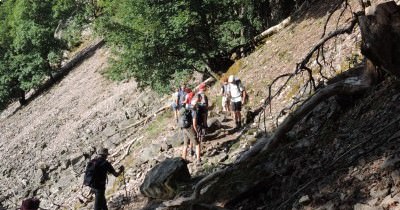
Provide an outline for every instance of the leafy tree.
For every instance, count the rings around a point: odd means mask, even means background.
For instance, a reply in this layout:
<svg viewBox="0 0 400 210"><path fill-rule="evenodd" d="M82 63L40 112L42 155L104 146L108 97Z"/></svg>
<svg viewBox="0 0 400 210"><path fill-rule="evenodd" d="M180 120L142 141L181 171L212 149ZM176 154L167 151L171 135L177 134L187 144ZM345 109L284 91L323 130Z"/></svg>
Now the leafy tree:
<svg viewBox="0 0 400 210"><path fill-rule="evenodd" d="M176 73L184 71L190 72L195 70L202 71L206 69L221 70L217 64L222 60L228 59L230 50L237 46L247 42L258 33L268 27L270 7L270 1L266 0L184 0L180 1L166 0L138 0L134 1L126 0L102 0L97 2L102 14L97 20L97 31L106 37L107 42L115 47L115 56L112 66L107 74L114 79L121 79L134 76L141 86L150 86L160 91L168 90L168 80L173 78ZM294 0L276 1L286 5L289 1L293 4Z"/></svg>
<svg viewBox="0 0 400 210"><path fill-rule="evenodd" d="M53 7L55 2L51 0L9 0L0 5L0 68L0 109L6 105L14 98L21 98L24 103L24 92L37 87L42 83L45 78L52 75L53 70L52 66L58 66L61 56L61 51L64 47L63 43L54 37L54 32L59 21L53 16L54 12Z"/></svg>

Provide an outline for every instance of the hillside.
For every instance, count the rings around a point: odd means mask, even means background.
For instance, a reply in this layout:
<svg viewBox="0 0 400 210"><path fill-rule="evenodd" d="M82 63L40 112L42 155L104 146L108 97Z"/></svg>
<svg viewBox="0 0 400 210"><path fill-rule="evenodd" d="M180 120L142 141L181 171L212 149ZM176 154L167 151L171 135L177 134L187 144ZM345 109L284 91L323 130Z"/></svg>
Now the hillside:
<svg viewBox="0 0 400 210"><path fill-rule="evenodd" d="M145 198L139 191L139 187L148 171L155 165L167 158L180 156L181 140L170 110L164 111L170 102L170 97L158 95L150 90L138 89L135 81L112 82L104 78L102 73L107 66L111 51L104 46L69 73L63 80L24 107L14 103L0 114L0 156L2 160L0 186L0 209L16 209L24 197L36 196L42 200L41 206L45 209L91 209L93 204L79 202L82 193L87 193L87 189L81 187L83 171L87 160L95 153L95 148L103 145L111 149L113 164L126 166L125 180L110 178L108 185L107 197L111 209L250 209L398 209L400 179L398 150L397 146L400 108L398 108L400 83L395 77L389 77L360 95L328 98L309 113L284 137L282 144L269 153L264 153L239 166L234 164L237 159L258 142L268 139L283 120L300 107L299 99L304 100L310 96L307 72L297 74L286 84L285 77L277 81L271 89L273 94L283 85L282 93L276 95L266 109L242 130L234 132L232 121L220 113L218 93L219 83L213 84L208 93L214 107L210 114L210 118L221 120L222 125L216 135L210 136L202 146L203 163L199 166L192 163L187 164L190 172L196 181L214 172L228 169L228 173L222 173L203 189L197 203L193 205L181 202L177 205L162 201ZM303 6L293 17L290 25L268 38L250 54L236 61L226 74L237 74L243 82L250 96L250 103L246 105L244 113L255 110L268 99L268 85L278 76L294 72L296 67L319 40L326 29L327 33L349 22L353 11L357 10L357 1L350 1L346 8L337 1L319 2ZM354 66L361 56L359 45L361 34L357 29L353 34L339 36L325 44L323 70L319 72L319 65L314 55L309 64L317 84L321 87L330 82L331 78ZM190 193L186 192L176 197L176 201Z"/></svg>

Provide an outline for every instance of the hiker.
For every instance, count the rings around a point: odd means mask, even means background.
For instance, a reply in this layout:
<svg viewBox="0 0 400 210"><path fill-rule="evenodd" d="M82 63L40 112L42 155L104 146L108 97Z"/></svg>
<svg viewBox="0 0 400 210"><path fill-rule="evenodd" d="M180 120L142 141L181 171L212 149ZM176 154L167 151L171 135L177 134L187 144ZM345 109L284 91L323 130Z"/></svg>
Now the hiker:
<svg viewBox="0 0 400 210"><path fill-rule="evenodd" d="M207 128L208 105L208 98L206 94L205 95L206 87L205 83L201 83L199 86L199 90L196 94L196 98L194 100L194 106L195 116L193 125L196 132L201 142L204 140L205 132Z"/></svg>
<svg viewBox="0 0 400 210"><path fill-rule="evenodd" d="M222 111L230 113L230 100L229 95L227 91L228 85L228 79L226 78L224 78L222 83L220 93L222 96Z"/></svg>
<svg viewBox="0 0 400 210"><path fill-rule="evenodd" d="M195 129L197 121L195 118L196 118L196 108L192 102L194 99L195 94L190 88L186 88L186 95L184 103L184 109L180 113L181 127L183 135L184 141L184 148L182 154L182 158L186 160L187 153L187 149L189 148L191 152L191 154L196 154L196 158L197 162L200 162L200 146L196 131ZM193 152L193 147L195 147L195 152Z"/></svg>
<svg viewBox="0 0 400 210"><path fill-rule="evenodd" d="M107 179L107 174L109 173L117 177L122 174L124 170L124 166L120 166L118 172L116 172L114 168L108 160L107 162L107 158L109 154L107 148L100 148L98 151L98 157L94 158L97 160L96 166L100 166L99 167L98 171L96 168L96 172L93 177L94 181L93 185L91 187L95 194L95 200L94 209L97 210L108 210L105 195L105 191Z"/></svg>
<svg viewBox="0 0 400 210"><path fill-rule="evenodd" d="M24 200L23 199L21 207L18 209L23 210L38 210L40 205L40 200L36 198L29 198Z"/></svg>
<svg viewBox="0 0 400 210"><path fill-rule="evenodd" d="M230 75L228 79L228 84L229 82L228 89L228 93L230 97L231 101L231 110L232 110L235 122L236 128L240 128L241 126L241 109L246 99L246 93L244 88L242 85L240 80L234 77L234 75Z"/></svg>
<svg viewBox="0 0 400 210"><path fill-rule="evenodd" d="M179 88L176 88L175 91L172 96L173 101L171 105L172 108L174 112L175 121L178 123L178 119L179 103Z"/></svg>
<svg viewBox="0 0 400 210"><path fill-rule="evenodd" d="M191 101L195 93L189 88L185 88L185 98L182 103L182 107L184 107L184 108L192 110L192 108Z"/></svg>
<svg viewBox="0 0 400 210"><path fill-rule="evenodd" d="M176 102L178 109L178 110L183 107L186 97L186 96L188 89L185 83L182 83L179 89L178 90L178 94L176 98Z"/></svg>
<svg viewBox="0 0 400 210"><path fill-rule="evenodd" d="M184 144L184 146L182 152L182 158L186 160L187 160L187 150L190 144L190 148L191 152L194 145L195 149L196 159L197 163L201 163L200 154L200 145L196 134L194 129L192 117L193 119L193 117L191 108L183 108L179 110L180 114L180 120L181 132L183 136Z"/></svg>

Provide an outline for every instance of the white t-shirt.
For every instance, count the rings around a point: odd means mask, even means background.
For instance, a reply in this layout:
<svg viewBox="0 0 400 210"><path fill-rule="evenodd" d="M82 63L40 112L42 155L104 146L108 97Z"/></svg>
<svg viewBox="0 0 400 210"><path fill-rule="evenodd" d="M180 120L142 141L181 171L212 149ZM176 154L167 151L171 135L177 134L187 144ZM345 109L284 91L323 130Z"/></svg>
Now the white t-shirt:
<svg viewBox="0 0 400 210"><path fill-rule="evenodd" d="M174 92L172 95L171 100L171 104L174 104L179 105L175 103L177 102L176 101L178 97L178 92Z"/></svg>
<svg viewBox="0 0 400 210"><path fill-rule="evenodd" d="M229 83L228 87L227 90L228 88L228 93L230 93L231 98L231 102L240 102L242 100L241 95L242 97L242 92L244 89L242 86L234 84L235 83Z"/></svg>

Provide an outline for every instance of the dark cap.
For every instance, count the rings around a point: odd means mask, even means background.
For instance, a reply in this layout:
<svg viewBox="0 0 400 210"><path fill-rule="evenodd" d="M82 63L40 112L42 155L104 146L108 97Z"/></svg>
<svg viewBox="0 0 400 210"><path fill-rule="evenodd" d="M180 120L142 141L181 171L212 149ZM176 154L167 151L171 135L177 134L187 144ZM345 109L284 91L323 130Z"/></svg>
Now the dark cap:
<svg viewBox="0 0 400 210"><path fill-rule="evenodd" d="M101 147L99 148L97 153L99 154L97 155L109 155L108 149L106 148Z"/></svg>

